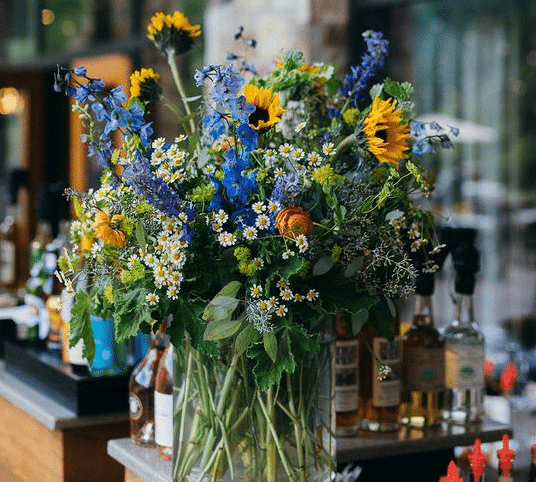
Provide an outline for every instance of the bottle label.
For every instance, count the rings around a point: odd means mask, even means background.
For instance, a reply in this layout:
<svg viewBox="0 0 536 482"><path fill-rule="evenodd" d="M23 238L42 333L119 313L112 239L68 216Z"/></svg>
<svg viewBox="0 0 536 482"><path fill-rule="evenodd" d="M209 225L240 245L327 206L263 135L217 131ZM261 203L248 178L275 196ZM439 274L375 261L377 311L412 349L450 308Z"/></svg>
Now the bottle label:
<svg viewBox="0 0 536 482"><path fill-rule="evenodd" d="M415 347L404 352L404 389L411 392L416 391L429 392L445 390L445 361L443 348L433 348Z"/></svg>
<svg viewBox="0 0 536 482"><path fill-rule="evenodd" d="M337 340L335 344L335 410L338 412L348 412L357 410L358 406L358 339L353 340Z"/></svg>
<svg viewBox="0 0 536 482"><path fill-rule="evenodd" d="M3 240L0 244L0 281L4 284L12 284L15 282L16 268L16 248L15 244L11 241Z"/></svg>
<svg viewBox="0 0 536 482"><path fill-rule="evenodd" d="M154 396L155 432L155 441L157 445L165 447L173 447L173 394L165 394L155 391Z"/></svg>
<svg viewBox="0 0 536 482"><path fill-rule="evenodd" d="M138 420L142 417L143 413L143 405L140 399L137 395L133 394L132 393L129 397L129 406L130 418L133 420Z"/></svg>
<svg viewBox="0 0 536 482"><path fill-rule="evenodd" d="M484 361L484 349L482 345L455 345L447 342L445 355L446 375L446 388L453 389L467 389L484 387L484 373L483 369Z"/></svg>
<svg viewBox="0 0 536 482"><path fill-rule="evenodd" d="M378 364L373 361L373 377L372 381L373 387L373 405L376 407L392 407L400 404L401 390L401 344L400 337L396 336L392 342L382 337L377 337L372 340L372 347L373 353L382 365L387 366L390 370L387 375L380 378L380 374Z"/></svg>

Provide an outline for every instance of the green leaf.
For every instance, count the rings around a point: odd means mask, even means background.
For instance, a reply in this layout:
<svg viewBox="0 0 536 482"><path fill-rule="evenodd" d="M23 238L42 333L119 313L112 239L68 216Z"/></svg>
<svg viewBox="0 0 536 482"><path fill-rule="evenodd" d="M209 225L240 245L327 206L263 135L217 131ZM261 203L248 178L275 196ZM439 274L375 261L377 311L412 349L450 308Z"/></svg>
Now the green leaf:
<svg viewBox="0 0 536 482"><path fill-rule="evenodd" d="M212 341L216 341L233 336L240 328L242 323L242 319L225 319L227 320L213 321L208 323L205 329L204 340Z"/></svg>
<svg viewBox="0 0 536 482"><path fill-rule="evenodd" d="M363 266L364 262L364 258L365 257L361 256L358 258L352 259L348 264L345 269L343 275L348 278L355 276L361 269Z"/></svg>
<svg viewBox="0 0 536 482"><path fill-rule="evenodd" d="M355 283L351 282L339 283L334 283L330 276L326 276L316 283L322 302L322 310L326 313L335 315L338 311L344 311L351 315L368 309L377 304L380 299L378 296L367 293L368 292L359 291Z"/></svg>
<svg viewBox="0 0 536 482"><path fill-rule="evenodd" d="M124 293L116 292L113 304L113 313L115 336L116 341L120 343L136 335L140 329L140 326L145 323L150 324L153 320L150 308L145 299L147 292L145 288L137 288Z"/></svg>
<svg viewBox="0 0 536 482"><path fill-rule="evenodd" d="M381 298L380 302L370 309L370 316L368 321L375 331L392 341L395 335L394 326L394 319L388 303L387 298Z"/></svg>
<svg viewBox="0 0 536 482"><path fill-rule="evenodd" d="M239 301L236 296L242 285L240 281L233 280L224 286L208 304L205 309L202 316L203 320L208 322L229 320Z"/></svg>
<svg viewBox="0 0 536 482"><path fill-rule="evenodd" d="M209 323L227 321L231 318L232 314L238 305L239 301L238 299L232 297L222 296L216 296L206 307L201 318Z"/></svg>
<svg viewBox="0 0 536 482"><path fill-rule="evenodd" d="M331 270L335 263L334 262L330 257L322 257L315 263L312 270L312 274L315 276L320 276L325 274Z"/></svg>
<svg viewBox="0 0 536 482"><path fill-rule="evenodd" d="M306 264L306 260L300 256L294 256L286 261L284 266L275 268L273 271L273 276L277 276L281 278L286 280L302 271Z"/></svg>
<svg viewBox="0 0 536 482"><path fill-rule="evenodd" d="M77 344L79 340L83 340L83 354L91 369L95 353L95 341L91 325L89 295L85 292L79 291L75 294L71 314L71 318L69 322L70 341L69 346L73 347Z"/></svg>
<svg viewBox="0 0 536 482"><path fill-rule="evenodd" d="M263 342L264 348L266 352L269 356L273 363L277 358L278 347L277 346L277 340L275 334L272 332L265 332L263 335Z"/></svg>
<svg viewBox="0 0 536 482"><path fill-rule="evenodd" d="M136 240L142 250L145 251L146 249L146 239L145 230L141 221L141 219L138 219L138 220L135 227L135 234Z"/></svg>
<svg viewBox="0 0 536 482"><path fill-rule="evenodd" d="M253 343L257 341L260 336L260 332L251 324L247 324L238 334L235 340L234 344L236 353L239 355L243 354Z"/></svg>
<svg viewBox="0 0 536 482"><path fill-rule="evenodd" d="M369 310L367 309L368 310L363 310L360 312L352 315L351 322L352 328L352 332L355 336L356 335L360 332L362 328L368 320L369 316Z"/></svg>
<svg viewBox="0 0 536 482"><path fill-rule="evenodd" d="M371 99L373 99L376 97L380 97L382 93L383 89L383 84L374 84L376 85L372 86L369 92Z"/></svg>

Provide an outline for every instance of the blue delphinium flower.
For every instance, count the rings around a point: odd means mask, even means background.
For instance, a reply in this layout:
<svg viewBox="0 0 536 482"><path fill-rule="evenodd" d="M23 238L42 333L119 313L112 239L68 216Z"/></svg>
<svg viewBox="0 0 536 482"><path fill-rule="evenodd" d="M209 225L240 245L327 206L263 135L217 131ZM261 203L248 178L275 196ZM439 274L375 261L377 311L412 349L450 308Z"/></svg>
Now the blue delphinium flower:
<svg viewBox="0 0 536 482"><path fill-rule="evenodd" d="M363 55L360 66L351 67L351 72L345 76L341 90L341 94L345 97L351 99L353 105L357 107L359 99L361 95L368 85L370 81L381 67L383 67L388 51L388 41L384 39L382 32L366 31L363 36L367 45L367 53Z"/></svg>
<svg viewBox="0 0 536 482"><path fill-rule="evenodd" d="M149 160L138 154L137 159L124 169L122 177L126 184L132 187L136 193L143 196L146 201L168 217L172 217L176 216L182 212L181 205L181 200L177 193L167 184L166 184L162 178L155 176L149 167Z"/></svg>
<svg viewBox="0 0 536 482"><path fill-rule="evenodd" d="M276 181L269 200L276 203L283 207L294 206L298 204L298 198L301 194L302 190L302 184L298 175L294 172L290 172L285 175L277 179Z"/></svg>

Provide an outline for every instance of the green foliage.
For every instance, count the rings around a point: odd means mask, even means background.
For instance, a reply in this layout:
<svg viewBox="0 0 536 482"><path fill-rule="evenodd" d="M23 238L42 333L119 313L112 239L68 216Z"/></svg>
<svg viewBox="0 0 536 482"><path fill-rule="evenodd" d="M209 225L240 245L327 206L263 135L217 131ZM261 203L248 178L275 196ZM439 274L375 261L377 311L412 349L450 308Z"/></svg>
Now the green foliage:
<svg viewBox="0 0 536 482"><path fill-rule="evenodd" d="M95 351L95 342L90 319L90 300L88 294L83 291L79 291L75 294L71 314L69 325L70 340L69 345L72 349L81 339L83 342L83 354L87 361L90 367L92 367Z"/></svg>

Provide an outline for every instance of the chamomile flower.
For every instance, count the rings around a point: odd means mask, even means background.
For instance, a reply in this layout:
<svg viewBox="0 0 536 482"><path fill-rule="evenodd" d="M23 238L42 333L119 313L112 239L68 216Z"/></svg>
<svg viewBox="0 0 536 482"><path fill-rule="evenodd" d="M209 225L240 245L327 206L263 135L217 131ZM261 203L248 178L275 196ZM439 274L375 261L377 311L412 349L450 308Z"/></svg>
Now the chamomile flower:
<svg viewBox="0 0 536 482"><path fill-rule="evenodd" d="M277 177L283 177L287 174L286 173L284 169L279 167L274 170L274 176Z"/></svg>
<svg viewBox="0 0 536 482"><path fill-rule="evenodd" d="M257 238L257 234L258 232L256 228L252 226L246 226L243 231L243 235L246 240L253 240Z"/></svg>
<svg viewBox="0 0 536 482"><path fill-rule="evenodd" d="M134 267L139 261L139 257L136 255L132 255L128 258L127 262L127 266L130 268Z"/></svg>
<svg viewBox="0 0 536 482"><path fill-rule="evenodd" d="M259 300L257 303L257 307L260 311L264 311L265 312L270 310L270 308L266 300Z"/></svg>
<svg viewBox="0 0 536 482"><path fill-rule="evenodd" d="M186 135L182 134L175 138L174 142L177 144L178 144L184 141L188 138Z"/></svg>
<svg viewBox="0 0 536 482"><path fill-rule="evenodd" d="M282 317L286 316L288 312L288 308L284 305L278 305L275 310L275 314L280 317Z"/></svg>
<svg viewBox="0 0 536 482"><path fill-rule="evenodd" d="M310 289L306 295L306 299L309 301L315 301L319 296L319 292L313 289Z"/></svg>
<svg viewBox="0 0 536 482"><path fill-rule="evenodd" d="M151 267L155 265L157 261L157 260L153 254L151 253L147 253L143 259L147 266Z"/></svg>
<svg viewBox="0 0 536 482"><path fill-rule="evenodd" d="M307 155L308 165L313 168L319 167L322 162L322 156L315 152L311 152Z"/></svg>
<svg viewBox="0 0 536 482"><path fill-rule="evenodd" d="M305 298L305 296L301 294L297 293L293 295L295 296L294 297L293 301L296 302L300 302L304 300Z"/></svg>
<svg viewBox="0 0 536 482"><path fill-rule="evenodd" d="M261 296L262 292L262 286L258 284L255 284L251 287L250 292L251 296L254 298L258 298Z"/></svg>
<svg viewBox="0 0 536 482"><path fill-rule="evenodd" d="M237 243L237 239L236 237L233 233L225 232L226 231L222 232L218 235L218 240L221 245L225 247L232 246Z"/></svg>
<svg viewBox="0 0 536 482"><path fill-rule="evenodd" d="M215 220L220 223L223 224L228 220L228 215L224 210L220 209L215 215Z"/></svg>
<svg viewBox="0 0 536 482"><path fill-rule="evenodd" d="M293 256L295 256L295 252L291 250L287 249L286 251L282 253L282 259L286 260Z"/></svg>
<svg viewBox="0 0 536 482"><path fill-rule="evenodd" d="M202 168L202 172L206 175L211 175L215 173L216 171L216 167L212 164L207 164Z"/></svg>
<svg viewBox="0 0 536 482"><path fill-rule="evenodd" d="M148 294L147 294L145 298L146 301L149 305L154 306L159 302L159 295L153 292L152 292Z"/></svg>
<svg viewBox="0 0 536 482"><path fill-rule="evenodd" d="M258 257L256 257L252 259L253 267L254 265L255 269L259 269L263 267L264 267L264 260Z"/></svg>
<svg viewBox="0 0 536 482"><path fill-rule="evenodd" d="M280 296L283 300L288 301L292 300L294 296L291 290L287 288L285 288L280 291Z"/></svg>
<svg viewBox="0 0 536 482"><path fill-rule="evenodd" d="M308 241L305 235L301 234L297 236L296 236L295 240L296 246L297 246L300 253L304 252L308 249L309 245Z"/></svg>
<svg viewBox="0 0 536 482"><path fill-rule="evenodd" d="M294 148L291 153L291 157L294 161L298 161L304 158L305 154L302 148Z"/></svg>
<svg viewBox="0 0 536 482"><path fill-rule="evenodd" d="M290 144L286 143L279 147L279 152L282 156L287 158L290 157L292 151L292 147Z"/></svg>
<svg viewBox="0 0 536 482"><path fill-rule="evenodd" d="M255 223L256 227L262 230L265 230L269 228L271 224L271 220L270 219L267 215L262 214L258 216L257 217Z"/></svg>
<svg viewBox="0 0 536 482"><path fill-rule="evenodd" d="M281 290L282 290L288 287L288 282L286 280L282 279L280 279L276 284L277 287Z"/></svg>
<svg viewBox="0 0 536 482"><path fill-rule="evenodd" d="M264 203L260 202L255 202L252 206L253 211L258 214L260 214L264 211L266 207L265 207Z"/></svg>
<svg viewBox="0 0 536 482"><path fill-rule="evenodd" d="M154 139L151 145L152 148L156 150L157 149L162 149L165 145L165 138L161 137Z"/></svg>
<svg viewBox="0 0 536 482"><path fill-rule="evenodd" d="M276 158L276 151L273 149L266 149L264 152L264 159L270 163Z"/></svg>
<svg viewBox="0 0 536 482"><path fill-rule="evenodd" d="M269 201L267 208L269 213L274 213L280 209L281 207L280 203L279 202Z"/></svg>
<svg viewBox="0 0 536 482"><path fill-rule="evenodd" d="M275 296L271 296L270 298L266 300L267 303L270 310L274 308L278 304Z"/></svg>
<svg viewBox="0 0 536 482"><path fill-rule="evenodd" d="M330 142L328 143L324 143L322 146L322 151L324 155L328 156L334 153L335 148L334 143Z"/></svg>
<svg viewBox="0 0 536 482"><path fill-rule="evenodd" d="M412 239L416 239L416 238L420 237L420 232L419 227L417 223L413 223L411 227L408 232L408 236Z"/></svg>
<svg viewBox="0 0 536 482"><path fill-rule="evenodd" d="M167 297L174 300L178 299L178 288L175 286L168 286L166 293Z"/></svg>
<svg viewBox="0 0 536 482"><path fill-rule="evenodd" d="M211 224L211 228L216 232L221 232L223 230L223 226L222 224L218 222L215 222Z"/></svg>
<svg viewBox="0 0 536 482"><path fill-rule="evenodd" d="M155 267L153 270L153 274L156 286L162 286L167 280L166 273L167 275L166 270L162 267Z"/></svg>

